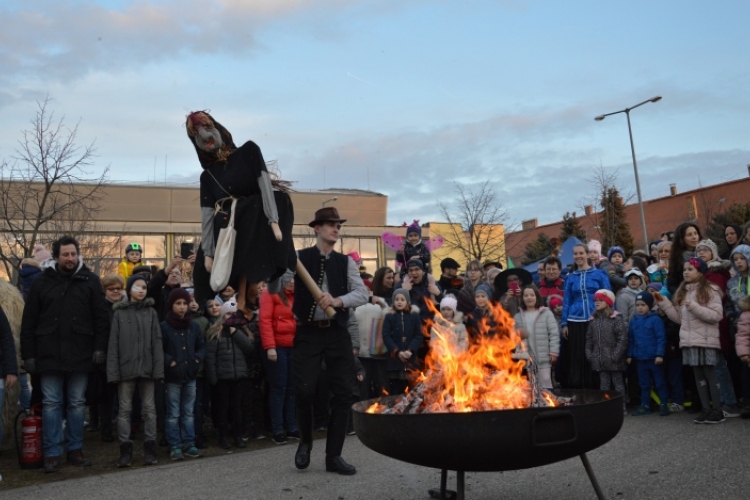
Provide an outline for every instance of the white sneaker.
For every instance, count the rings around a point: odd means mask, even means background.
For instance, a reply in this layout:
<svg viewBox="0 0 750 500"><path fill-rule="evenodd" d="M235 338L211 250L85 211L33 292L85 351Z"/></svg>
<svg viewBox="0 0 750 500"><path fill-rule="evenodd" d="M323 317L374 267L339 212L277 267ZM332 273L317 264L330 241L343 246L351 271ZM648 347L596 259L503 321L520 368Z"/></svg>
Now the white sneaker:
<svg viewBox="0 0 750 500"><path fill-rule="evenodd" d="M668 404L668 407L671 413L676 413L684 411L684 406L673 402Z"/></svg>
<svg viewBox="0 0 750 500"><path fill-rule="evenodd" d="M734 418L740 416L740 409L738 405L730 405L724 404L721 408L724 418Z"/></svg>

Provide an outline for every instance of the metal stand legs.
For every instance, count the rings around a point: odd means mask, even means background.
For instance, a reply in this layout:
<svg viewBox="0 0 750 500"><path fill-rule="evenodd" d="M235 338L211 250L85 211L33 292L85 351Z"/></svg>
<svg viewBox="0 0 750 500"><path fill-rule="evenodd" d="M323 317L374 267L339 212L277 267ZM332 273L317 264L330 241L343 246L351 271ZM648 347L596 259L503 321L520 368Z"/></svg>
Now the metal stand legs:
<svg viewBox="0 0 750 500"><path fill-rule="evenodd" d="M605 500L605 497L599 485L596 477L587 457L584 452L580 457L585 469L588 476L596 493L598 500Z"/></svg>

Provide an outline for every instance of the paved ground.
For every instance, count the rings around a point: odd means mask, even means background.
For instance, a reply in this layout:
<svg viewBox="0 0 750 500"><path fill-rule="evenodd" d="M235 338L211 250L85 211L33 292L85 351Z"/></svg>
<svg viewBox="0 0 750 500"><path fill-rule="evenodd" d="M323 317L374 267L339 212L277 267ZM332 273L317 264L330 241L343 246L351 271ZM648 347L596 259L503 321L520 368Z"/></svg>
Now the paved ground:
<svg viewBox="0 0 750 500"><path fill-rule="evenodd" d="M298 472L293 465L295 446L289 445L251 452L115 473L4 491L0 496L4 499L40 499L74 500L104 498L108 500L127 499L191 500L228 498L233 499L329 500L370 499L403 500L428 498L427 490L439 484L439 471L405 464L379 455L366 448L354 437L348 437L344 450L345 459L358 467L358 475L345 477L325 472L323 464L324 441L316 440L310 469ZM626 417L623 429L614 440L588 455L607 499L750 499L750 420L730 419L719 425L694 425L690 415L682 413L667 417ZM522 471L499 473L467 473L466 500L527 499L579 500L596 498L579 459L573 459L548 466ZM451 474L448 484L456 484Z"/></svg>

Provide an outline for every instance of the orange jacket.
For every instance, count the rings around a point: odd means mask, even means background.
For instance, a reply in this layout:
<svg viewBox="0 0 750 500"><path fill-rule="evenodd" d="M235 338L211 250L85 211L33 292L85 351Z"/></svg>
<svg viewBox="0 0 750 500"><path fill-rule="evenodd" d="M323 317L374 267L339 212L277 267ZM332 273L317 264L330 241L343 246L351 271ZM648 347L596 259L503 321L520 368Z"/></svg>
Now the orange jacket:
<svg viewBox="0 0 750 500"><path fill-rule="evenodd" d="M271 294L265 289L260 296L259 327L263 349L266 350L278 347L293 347L296 330L296 321L292 308L295 292L284 290L289 305L285 305L277 294Z"/></svg>

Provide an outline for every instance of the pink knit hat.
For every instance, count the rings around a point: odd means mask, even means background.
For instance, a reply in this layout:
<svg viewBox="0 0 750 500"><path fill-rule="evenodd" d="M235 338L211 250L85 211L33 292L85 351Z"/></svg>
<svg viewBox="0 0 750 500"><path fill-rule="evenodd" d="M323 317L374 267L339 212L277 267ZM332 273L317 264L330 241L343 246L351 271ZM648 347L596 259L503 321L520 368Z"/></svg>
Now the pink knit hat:
<svg viewBox="0 0 750 500"><path fill-rule="evenodd" d="M600 242L596 240L592 240L587 243L588 250L591 251L596 251L601 255L602 246Z"/></svg>
<svg viewBox="0 0 750 500"><path fill-rule="evenodd" d="M47 260L52 259L51 253L41 244L36 244L33 250L33 255L34 259L41 263Z"/></svg>

